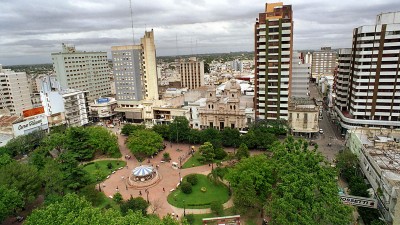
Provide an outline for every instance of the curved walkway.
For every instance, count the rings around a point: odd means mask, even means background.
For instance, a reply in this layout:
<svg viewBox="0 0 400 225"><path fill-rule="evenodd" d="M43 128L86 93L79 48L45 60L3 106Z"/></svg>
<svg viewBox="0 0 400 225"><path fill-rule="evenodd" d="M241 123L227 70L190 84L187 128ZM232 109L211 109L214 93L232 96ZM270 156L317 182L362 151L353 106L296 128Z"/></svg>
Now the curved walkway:
<svg viewBox="0 0 400 225"><path fill-rule="evenodd" d="M176 169L172 168L172 162L180 163L179 158L184 158L181 163L183 165L185 161L189 159L188 155L192 144L178 144L165 141L166 149L150 160L148 164L146 159L142 164L147 164L155 166L159 165L158 171L162 177L160 181L157 185L147 188L148 192L130 187L129 186L126 179L134 168L141 164L132 156L130 160L125 159L125 155L132 155L131 153L125 144L126 136L118 135L118 143L122 156L121 160L126 161L127 165L124 169L118 170L107 179L101 183L101 188L106 196L113 196L117 191L120 192L124 199L128 199L131 197L138 197L140 196L149 201L151 205L149 208L150 213L155 213L162 217L170 213L181 216L183 215L183 208L178 208L171 205L167 202L167 197L171 191L175 189L179 183L180 178L192 173L208 175L211 171L211 167L206 165L184 169ZM186 209L186 213L201 214L206 213L210 213L210 209ZM171 158L171 162L161 162L163 153L169 152ZM227 208L233 206L232 198L222 205ZM228 152L234 149L227 149ZM103 160L107 160L105 159L99 159L98 161ZM194 146L198 149L198 145ZM116 129L111 130L116 131Z"/></svg>

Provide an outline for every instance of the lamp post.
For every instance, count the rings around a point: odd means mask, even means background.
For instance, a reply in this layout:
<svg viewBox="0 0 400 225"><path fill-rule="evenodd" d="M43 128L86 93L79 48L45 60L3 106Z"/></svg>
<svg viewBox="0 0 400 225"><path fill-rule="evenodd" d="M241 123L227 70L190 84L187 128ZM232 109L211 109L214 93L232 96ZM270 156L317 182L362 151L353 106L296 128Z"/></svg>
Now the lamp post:
<svg viewBox="0 0 400 225"><path fill-rule="evenodd" d="M179 182L181 185L181 179L182 181L181 176L181 172L179 170Z"/></svg>
<svg viewBox="0 0 400 225"><path fill-rule="evenodd" d="M148 189L145 189L145 191L147 195L147 203L149 203L149 193Z"/></svg>
<svg viewBox="0 0 400 225"><path fill-rule="evenodd" d="M183 200L184 206L184 216L186 216L185 207L185 200Z"/></svg>

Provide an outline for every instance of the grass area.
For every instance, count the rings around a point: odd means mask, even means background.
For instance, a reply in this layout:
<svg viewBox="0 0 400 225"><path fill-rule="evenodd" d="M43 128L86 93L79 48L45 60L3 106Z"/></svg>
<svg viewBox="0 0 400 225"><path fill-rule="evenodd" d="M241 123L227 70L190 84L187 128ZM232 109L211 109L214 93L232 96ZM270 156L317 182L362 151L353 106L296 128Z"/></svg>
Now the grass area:
<svg viewBox="0 0 400 225"><path fill-rule="evenodd" d="M223 204L229 200L229 195L228 188L223 184L215 184L208 179L206 175L197 174L198 182L192 189L192 193L188 194L183 193L180 189L175 190L169 195L167 201L172 205L181 208L185 207L194 209L209 208L212 201L219 201ZM202 192L201 190L202 186L206 188L206 192ZM185 203L182 201L185 200Z"/></svg>
<svg viewBox="0 0 400 225"><path fill-rule="evenodd" d="M204 165L204 164L199 161L199 159L201 156L199 151L196 151L193 156L192 156L188 159L189 160L185 162L182 167L183 169L188 168Z"/></svg>
<svg viewBox="0 0 400 225"><path fill-rule="evenodd" d="M121 160L106 160L102 161L98 161L89 163L83 166L84 170L89 173L92 182L95 183L95 182L105 180L107 176L111 174L113 170L114 171L121 167L125 167L126 166L126 162ZM107 167L110 162L111 164L111 169Z"/></svg>

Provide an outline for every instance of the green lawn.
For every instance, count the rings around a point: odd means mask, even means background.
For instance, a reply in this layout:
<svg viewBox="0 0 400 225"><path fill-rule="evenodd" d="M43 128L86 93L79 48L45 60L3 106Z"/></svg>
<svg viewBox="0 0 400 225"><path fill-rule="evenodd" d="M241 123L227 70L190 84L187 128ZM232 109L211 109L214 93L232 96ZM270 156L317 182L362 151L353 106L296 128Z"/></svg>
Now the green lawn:
<svg viewBox="0 0 400 225"><path fill-rule="evenodd" d="M197 174L198 179L198 183L193 186L193 190L191 194L185 194L179 189L176 190L169 195L167 201L172 205L181 208L183 208L185 204L186 208L198 209L205 208L209 208L212 201L219 201L222 203L228 202L229 198L228 188L223 184L215 184L208 179L205 175ZM207 191L203 193L200 189L203 187L205 187ZM183 201L185 199L185 203Z"/></svg>
<svg viewBox="0 0 400 225"><path fill-rule="evenodd" d="M102 161L98 161L91 163L89 163L83 166L83 169L88 172L90 176L93 183L100 181L105 180L107 176L111 174L113 170L114 171L121 167L125 167L126 166L126 162L121 160L106 160ZM108 162L112 164L112 168L110 170L107 166Z"/></svg>
<svg viewBox="0 0 400 225"><path fill-rule="evenodd" d="M199 166L203 165L203 163L202 163L198 160L201 156L199 152L200 151L196 151L193 156L192 156L188 159L189 160L185 162L182 167L183 169L188 168Z"/></svg>

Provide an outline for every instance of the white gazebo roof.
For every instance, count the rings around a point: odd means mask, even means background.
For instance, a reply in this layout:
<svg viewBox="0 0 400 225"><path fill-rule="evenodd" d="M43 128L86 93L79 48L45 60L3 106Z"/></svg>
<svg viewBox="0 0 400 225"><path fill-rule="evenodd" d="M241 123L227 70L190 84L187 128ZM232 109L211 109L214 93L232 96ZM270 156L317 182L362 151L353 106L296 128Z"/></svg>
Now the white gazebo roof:
<svg viewBox="0 0 400 225"><path fill-rule="evenodd" d="M140 165L142 166L137 167L132 171L133 175L137 177L141 177L146 176L152 173L153 171L153 167L145 165Z"/></svg>

